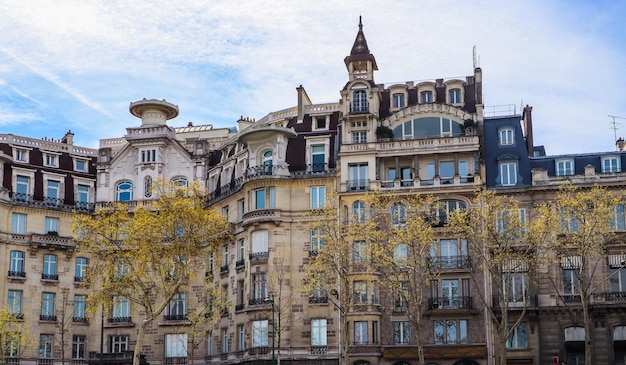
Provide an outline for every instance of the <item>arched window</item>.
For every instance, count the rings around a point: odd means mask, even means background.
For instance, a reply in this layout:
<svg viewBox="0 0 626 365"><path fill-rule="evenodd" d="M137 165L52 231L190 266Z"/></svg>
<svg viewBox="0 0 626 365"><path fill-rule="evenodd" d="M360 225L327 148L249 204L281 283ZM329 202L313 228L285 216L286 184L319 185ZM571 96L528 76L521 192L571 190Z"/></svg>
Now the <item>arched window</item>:
<svg viewBox="0 0 626 365"><path fill-rule="evenodd" d="M353 91L351 109L352 112L364 112L368 111L367 94L366 90L365 90L359 89L361 90L357 90Z"/></svg>
<svg viewBox="0 0 626 365"><path fill-rule="evenodd" d="M152 197L153 185L153 181L151 176L145 176L144 179L144 197L146 198L150 198Z"/></svg>
<svg viewBox="0 0 626 365"><path fill-rule="evenodd" d="M122 202L125 201L131 201L133 198L133 185L131 181L122 181L117 184L116 189L116 201Z"/></svg>
<svg viewBox="0 0 626 365"><path fill-rule="evenodd" d="M363 222L365 219L365 215L366 211L365 209L365 205L363 201L357 201L353 203L352 210L353 218L355 222Z"/></svg>
<svg viewBox="0 0 626 365"><path fill-rule="evenodd" d="M406 208L404 204L400 203L396 203L392 206L391 213L391 219L393 224L396 225L400 224L404 225L406 221Z"/></svg>
<svg viewBox="0 0 626 365"><path fill-rule="evenodd" d="M263 173L267 175L271 175L272 173L272 163L273 165L272 158L272 152L273 151L269 150L263 154Z"/></svg>

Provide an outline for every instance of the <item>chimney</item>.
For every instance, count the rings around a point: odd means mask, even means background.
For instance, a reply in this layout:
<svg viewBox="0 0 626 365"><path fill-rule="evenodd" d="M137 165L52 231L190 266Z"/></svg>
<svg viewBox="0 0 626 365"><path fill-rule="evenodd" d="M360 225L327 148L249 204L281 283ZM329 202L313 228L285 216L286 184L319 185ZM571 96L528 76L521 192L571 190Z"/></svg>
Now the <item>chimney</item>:
<svg viewBox="0 0 626 365"><path fill-rule="evenodd" d="M622 137L620 137L616 142L616 150L619 151L623 151L626 144L626 143Z"/></svg>
<svg viewBox="0 0 626 365"><path fill-rule="evenodd" d="M70 145L73 145L73 141L74 133L71 132L71 130L68 130L62 139L61 142L62 143Z"/></svg>
<svg viewBox="0 0 626 365"><path fill-rule="evenodd" d="M523 110L522 118L527 148L528 153L532 158L533 154L534 144L533 140L532 119L532 106L526 105Z"/></svg>
<svg viewBox="0 0 626 365"><path fill-rule="evenodd" d="M297 119L297 123L302 123L304 115L304 106L307 105L311 105L312 103L309 97L304 88L301 85L295 89L297 89L298 98L297 103L297 113L298 111Z"/></svg>

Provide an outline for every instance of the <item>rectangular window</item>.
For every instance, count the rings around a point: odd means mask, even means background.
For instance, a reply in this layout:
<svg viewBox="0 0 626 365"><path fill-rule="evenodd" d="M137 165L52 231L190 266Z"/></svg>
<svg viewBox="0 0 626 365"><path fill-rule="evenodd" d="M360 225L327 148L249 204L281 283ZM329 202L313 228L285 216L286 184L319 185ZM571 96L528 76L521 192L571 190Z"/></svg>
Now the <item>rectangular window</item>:
<svg viewBox="0 0 626 365"><path fill-rule="evenodd" d="M50 254L45 254L43 260L43 269L42 278L52 280L58 280L57 267L57 256Z"/></svg>
<svg viewBox="0 0 626 365"><path fill-rule="evenodd" d="M261 189L258 189L253 192L254 194L254 205L255 209L265 209L266 205L266 192L265 188Z"/></svg>
<svg viewBox="0 0 626 365"><path fill-rule="evenodd" d="M74 335L72 341L72 355L71 355L73 360L84 360L86 357L86 336L82 335Z"/></svg>
<svg viewBox="0 0 626 365"><path fill-rule="evenodd" d="M227 271L228 271L229 259L229 254L228 245L223 245L222 248L221 270L222 272Z"/></svg>
<svg viewBox="0 0 626 365"><path fill-rule="evenodd" d="M624 210L624 204L617 204L613 209L612 215L610 219L609 226L611 230L626 230L626 226Z"/></svg>
<svg viewBox="0 0 626 365"><path fill-rule="evenodd" d="M29 200L30 194L30 188L29 181L30 183L30 178L26 176L17 175L16 178L15 199L19 201L25 201Z"/></svg>
<svg viewBox="0 0 626 365"><path fill-rule="evenodd" d="M445 344L468 343L467 320L438 320L434 322L434 344Z"/></svg>
<svg viewBox="0 0 626 365"><path fill-rule="evenodd" d="M602 172L604 173L608 173L621 172L621 170L620 161L618 157L614 156L610 156L608 157L604 157L602 160Z"/></svg>
<svg viewBox="0 0 626 365"><path fill-rule="evenodd" d="M509 307L518 307L522 306L527 302L528 286L528 272L505 272L503 275L503 286L506 297L507 298Z"/></svg>
<svg viewBox="0 0 626 365"><path fill-rule="evenodd" d="M572 160L560 160L556 161L556 175L559 176L573 175L574 173L574 161Z"/></svg>
<svg viewBox="0 0 626 365"><path fill-rule="evenodd" d="M403 108L405 105L405 95L402 93L395 93L397 94L393 94L393 108Z"/></svg>
<svg viewBox="0 0 626 365"><path fill-rule="evenodd" d="M238 350L241 351L245 350L245 328L243 324L239 324L238 327Z"/></svg>
<svg viewBox="0 0 626 365"><path fill-rule="evenodd" d="M319 186L315 187L311 187L310 190L310 208L313 209L323 209L325 204L325 186Z"/></svg>
<svg viewBox="0 0 626 365"><path fill-rule="evenodd" d="M86 315L86 311L87 297L84 295L75 295L74 298L74 308L73 321L76 322L86 322L87 317Z"/></svg>
<svg viewBox="0 0 626 365"><path fill-rule="evenodd" d="M74 280L78 282L83 281L86 276L87 272L87 269L89 262L88 258L82 257L77 257L76 259L75 272L75 276Z"/></svg>
<svg viewBox="0 0 626 365"><path fill-rule="evenodd" d="M112 318L114 322L123 322L130 321L130 302L128 298L120 296L114 296L113 299Z"/></svg>
<svg viewBox="0 0 626 365"><path fill-rule="evenodd" d="M187 334L183 333L178 334L166 334L165 355L168 358L186 358L188 354L187 351L187 345L188 341L187 338Z"/></svg>
<svg viewBox="0 0 626 365"><path fill-rule="evenodd" d="M506 186L512 186L517 184L517 162L501 162L500 165L500 179L501 185Z"/></svg>
<svg viewBox="0 0 626 365"><path fill-rule="evenodd" d="M364 241L358 241L353 243L353 264L365 264L367 261L366 242Z"/></svg>
<svg viewBox="0 0 626 365"><path fill-rule="evenodd" d="M563 268L563 281L564 295L579 295L580 291L579 290L580 283L578 269L572 268Z"/></svg>
<svg viewBox="0 0 626 365"><path fill-rule="evenodd" d="M55 293L42 293L41 319L42 320L56 321L55 308Z"/></svg>
<svg viewBox="0 0 626 365"><path fill-rule="evenodd" d="M267 277L267 273L257 273L252 275L253 288L252 299L255 301L262 301L268 298Z"/></svg>
<svg viewBox="0 0 626 365"><path fill-rule="evenodd" d="M22 149L16 149L18 148L14 149L14 157L16 161L24 162L28 162L28 150Z"/></svg>
<svg viewBox="0 0 626 365"><path fill-rule="evenodd" d="M252 232L252 255L257 256L257 257L262 256L267 257L268 253L268 242L269 236L267 230L258 230Z"/></svg>
<svg viewBox="0 0 626 365"><path fill-rule="evenodd" d="M366 143L367 141L367 132L365 131L359 131L357 132L352 132L352 143Z"/></svg>
<svg viewBox="0 0 626 365"><path fill-rule="evenodd" d="M431 264L435 268L454 269L467 268L469 263L468 258L467 240L452 240L442 239L433 243L430 250Z"/></svg>
<svg viewBox="0 0 626 365"><path fill-rule="evenodd" d="M522 234L526 232L526 208L520 208L518 209L508 209L498 212L496 219L496 232L501 233L507 232L512 230L519 231L515 233Z"/></svg>
<svg viewBox="0 0 626 365"><path fill-rule="evenodd" d="M268 320L261 320L259 321L253 321L252 331L253 329L252 338L252 347L264 347L268 346Z"/></svg>
<svg viewBox="0 0 626 365"><path fill-rule="evenodd" d="M355 344L368 344L368 325L367 321L355 321L354 324L354 340Z"/></svg>
<svg viewBox="0 0 626 365"><path fill-rule="evenodd" d="M213 339L212 332L209 332L207 335L207 356L212 356L213 354L213 347L214 349L213 343Z"/></svg>
<svg viewBox="0 0 626 365"><path fill-rule="evenodd" d="M394 328L394 344L408 344L410 340L409 333L409 321L397 321L393 322Z"/></svg>
<svg viewBox="0 0 626 365"><path fill-rule="evenodd" d="M318 230L311 230L311 237L310 246L311 244L310 251L316 255L317 255L322 248L324 244L324 238L322 233Z"/></svg>
<svg viewBox="0 0 626 365"><path fill-rule="evenodd" d="M46 234L58 234L59 228L59 218L53 217L45 217L45 227L44 229Z"/></svg>
<svg viewBox="0 0 626 365"><path fill-rule="evenodd" d="M507 338L506 347L508 349L524 349L528 347L527 335L526 328L526 323L519 323L512 331L511 335ZM511 324L509 324L509 330L511 330Z"/></svg>
<svg viewBox="0 0 626 365"><path fill-rule="evenodd" d="M245 243L244 239L239 239L237 242L237 266L243 265L245 258Z"/></svg>
<svg viewBox="0 0 626 365"><path fill-rule="evenodd" d="M87 169L88 164L86 160L80 159L76 159L74 160L75 166L75 170L78 171L84 172L88 170Z"/></svg>
<svg viewBox="0 0 626 365"><path fill-rule="evenodd" d="M503 128L499 130L499 142L501 146L511 146L515 144L514 134L514 129L512 128L506 127L508 128Z"/></svg>
<svg viewBox="0 0 626 365"><path fill-rule="evenodd" d="M129 336L127 335L119 335L115 336L109 336L109 352L114 353L121 353L127 351L128 351L129 347L128 348L129 342Z"/></svg>
<svg viewBox="0 0 626 365"><path fill-rule="evenodd" d="M350 165L348 173L348 190L367 190L369 182L368 179L368 164L357 164L355 165Z"/></svg>
<svg viewBox="0 0 626 365"><path fill-rule="evenodd" d="M53 353L54 335L50 334L40 334L39 349L39 359L49 359L53 358Z"/></svg>
<svg viewBox="0 0 626 365"><path fill-rule="evenodd" d="M240 199L237 203L237 215L238 221L241 221L243 218L244 213L245 215L245 201L244 199Z"/></svg>
<svg viewBox="0 0 626 365"><path fill-rule="evenodd" d="M78 184L80 185L77 185L77 191L76 204L79 209L86 209L88 208L89 200L89 187L90 186Z"/></svg>
<svg viewBox="0 0 626 365"><path fill-rule="evenodd" d="M60 182L58 181L49 180L47 181L46 198L46 204L55 206L60 204L59 194Z"/></svg>
<svg viewBox="0 0 626 365"><path fill-rule="evenodd" d="M356 303L368 303L367 284L366 282L361 280L353 281L354 301Z"/></svg>
<svg viewBox="0 0 626 365"><path fill-rule="evenodd" d="M454 161L441 161L439 164L439 174L441 181L442 184L449 184L454 182L455 168Z"/></svg>
<svg viewBox="0 0 626 365"><path fill-rule="evenodd" d="M16 234L26 234L26 221L27 215L22 213L12 213L12 228L11 233Z"/></svg>
<svg viewBox="0 0 626 365"><path fill-rule="evenodd" d="M311 346L327 346L327 319L311 319Z"/></svg>
<svg viewBox="0 0 626 365"><path fill-rule="evenodd" d="M422 91L420 94L420 103L432 103L433 101L433 92L431 91Z"/></svg>
<svg viewBox="0 0 626 365"><path fill-rule="evenodd" d="M322 172L326 170L325 166L326 162L325 157L325 145L316 145L311 147L311 172Z"/></svg>
<svg viewBox="0 0 626 365"><path fill-rule="evenodd" d="M24 262L24 252L20 251L11 251L10 256L10 269L9 276L24 276Z"/></svg>
<svg viewBox="0 0 626 365"><path fill-rule="evenodd" d="M57 167L58 163L58 157L57 155L45 153L44 156L44 162L45 166L53 167Z"/></svg>
<svg viewBox="0 0 626 365"><path fill-rule="evenodd" d="M268 188L258 189L253 192L253 203L254 209L275 209L275 187L270 187Z"/></svg>
<svg viewBox="0 0 626 365"><path fill-rule="evenodd" d="M23 293L22 291L14 290L9 290L8 293L8 302L7 300L8 309L9 313L10 313L14 315L21 315L22 313L22 299Z"/></svg>
<svg viewBox="0 0 626 365"><path fill-rule="evenodd" d="M186 317L186 293L176 293L172 298L169 303L166 309L166 320L184 320Z"/></svg>
<svg viewBox="0 0 626 365"><path fill-rule="evenodd" d="M141 153L141 162L143 163L156 162L156 149L149 149L147 150L142 150Z"/></svg>
<svg viewBox="0 0 626 365"><path fill-rule="evenodd" d="M222 353L227 353L229 352L229 348L228 337L229 337L227 328L223 328L222 331Z"/></svg>
<svg viewBox="0 0 626 365"><path fill-rule="evenodd" d="M461 103L461 90L459 89L452 89L450 90L449 91L449 103L452 104Z"/></svg>

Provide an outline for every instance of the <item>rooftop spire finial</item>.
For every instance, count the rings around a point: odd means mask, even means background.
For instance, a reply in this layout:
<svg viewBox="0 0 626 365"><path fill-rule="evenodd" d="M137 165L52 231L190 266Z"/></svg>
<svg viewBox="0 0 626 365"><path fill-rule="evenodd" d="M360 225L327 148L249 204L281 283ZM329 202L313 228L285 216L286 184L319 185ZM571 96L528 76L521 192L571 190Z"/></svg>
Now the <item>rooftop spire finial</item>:
<svg viewBox="0 0 626 365"><path fill-rule="evenodd" d="M362 30L363 25L362 22L362 18L360 14L359 19L359 30Z"/></svg>

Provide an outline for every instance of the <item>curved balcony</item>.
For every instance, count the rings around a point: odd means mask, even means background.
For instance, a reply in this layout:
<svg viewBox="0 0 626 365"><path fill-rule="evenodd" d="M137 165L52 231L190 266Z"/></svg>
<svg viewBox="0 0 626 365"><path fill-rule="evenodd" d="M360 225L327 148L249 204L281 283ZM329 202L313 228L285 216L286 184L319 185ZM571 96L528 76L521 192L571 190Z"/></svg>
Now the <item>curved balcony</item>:
<svg viewBox="0 0 626 365"><path fill-rule="evenodd" d="M258 209L260 210L255 210L245 213L242 217L242 225L245 226L266 222L273 222L277 224L281 223L281 211L278 209Z"/></svg>

